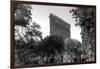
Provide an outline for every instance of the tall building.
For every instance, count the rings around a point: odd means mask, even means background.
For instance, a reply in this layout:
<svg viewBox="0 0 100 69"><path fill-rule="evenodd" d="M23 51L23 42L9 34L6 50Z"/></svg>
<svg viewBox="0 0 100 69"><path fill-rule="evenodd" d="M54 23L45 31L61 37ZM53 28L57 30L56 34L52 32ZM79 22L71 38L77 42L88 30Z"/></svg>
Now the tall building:
<svg viewBox="0 0 100 69"><path fill-rule="evenodd" d="M57 16L53 14L50 14L49 18L50 16L50 35L59 35L63 37L64 39L69 38L70 38L70 24L69 24Z"/></svg>

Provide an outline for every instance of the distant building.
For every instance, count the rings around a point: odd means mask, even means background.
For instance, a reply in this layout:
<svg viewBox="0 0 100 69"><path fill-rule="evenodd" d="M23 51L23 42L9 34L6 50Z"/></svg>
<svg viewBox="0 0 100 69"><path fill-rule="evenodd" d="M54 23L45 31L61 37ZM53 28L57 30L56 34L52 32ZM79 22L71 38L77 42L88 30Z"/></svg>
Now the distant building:
<svg viewBox="0 0 100 69"><path fill-rule="evenodd" d="M53 14L50 14L49 18L50 16L50 35L59 35L63 37L65 39L66 38L70 38L70 24L69 24L60 18Z"/></svg>

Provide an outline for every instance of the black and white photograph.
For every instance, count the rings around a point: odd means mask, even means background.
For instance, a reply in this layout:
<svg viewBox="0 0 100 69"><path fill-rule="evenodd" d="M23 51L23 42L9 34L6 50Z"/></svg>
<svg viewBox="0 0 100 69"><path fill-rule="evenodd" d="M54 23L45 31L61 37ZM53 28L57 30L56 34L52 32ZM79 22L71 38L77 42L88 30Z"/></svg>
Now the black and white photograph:
<svg viewBox="0 0 100 69"><path fill-rule="evenodd" d="M35 66L36 65L55 65L72 64L76 64L95 63L96 61L96 10L95 6L76 5L72 5L68 4L69 5L57 4L48 3L28 2L16 1L13 3L15 3L12 9L12 20L11 25L13 22L13 32L14 36L11 37L14 39L11 47L13 47L12 55L13 59L12 60L14 67L18 67L31 65Z"/></svg>

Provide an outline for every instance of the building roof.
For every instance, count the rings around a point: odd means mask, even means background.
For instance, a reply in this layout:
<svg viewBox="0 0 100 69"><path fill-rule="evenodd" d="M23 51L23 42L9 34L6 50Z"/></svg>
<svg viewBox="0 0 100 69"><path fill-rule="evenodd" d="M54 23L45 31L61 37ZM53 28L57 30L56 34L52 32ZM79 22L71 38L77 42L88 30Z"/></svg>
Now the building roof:
<svg viewBox="0 0 100 69"><path fill-rule="evenodd" d="M49 19L53 18L51 19L57 22L55 23L58 23L64 27L70 28L70 24L69 24L62 19L55 15L51 13L49 17L51 18Z"/></svg>

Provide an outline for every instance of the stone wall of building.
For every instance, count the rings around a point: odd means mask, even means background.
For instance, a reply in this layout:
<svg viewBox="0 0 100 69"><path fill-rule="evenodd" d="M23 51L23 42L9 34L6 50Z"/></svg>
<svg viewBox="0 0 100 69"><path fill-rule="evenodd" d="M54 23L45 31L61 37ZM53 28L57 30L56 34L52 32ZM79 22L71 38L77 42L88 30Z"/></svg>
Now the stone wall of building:
<svg viewBox="0 0 100 69"><path fill-rule="evenodd" d="M66 38L70 38L70 24L69 24L60 18L53 14L50 14L49 18L50 16L50 35L59 35L63 37L65 39Z"/></svg>

